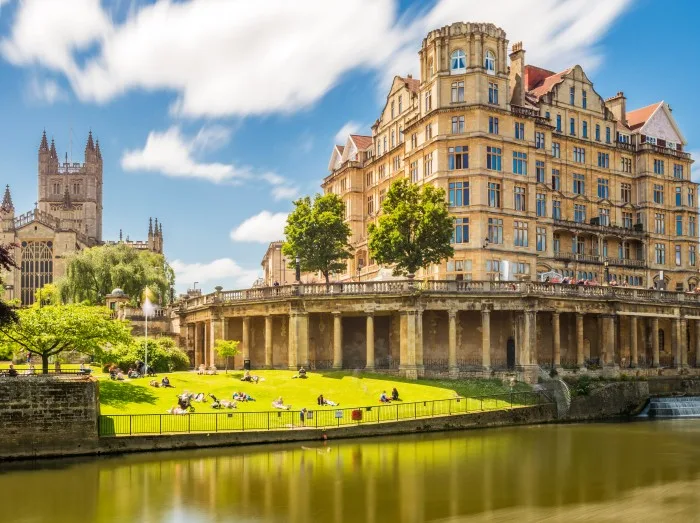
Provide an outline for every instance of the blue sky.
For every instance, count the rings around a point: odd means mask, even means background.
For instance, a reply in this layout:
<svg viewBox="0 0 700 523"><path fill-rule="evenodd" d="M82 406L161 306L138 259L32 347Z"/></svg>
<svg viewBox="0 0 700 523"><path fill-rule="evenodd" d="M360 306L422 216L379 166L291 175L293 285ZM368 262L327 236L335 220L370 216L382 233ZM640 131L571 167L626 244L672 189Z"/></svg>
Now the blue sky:
<svg viewBox="0 0 700 523"><path fill-rule="evenodd" d="M604 98L624 90L629 110L662 100L669 102L692 152L700 141L695 93L700 77L695 63L697 46L692 39L700 13L698 2L676 0L662 4L648 0L538 0L537 6L518 0L473 1L469 0L398 1L386 0L229 0L152 1L104 0L0 0L0 162L1 182L10 184L18 213L31 209L36 198L37 151L42 129L55 138L61 157L72 147L72 160L81 162L88 129L100 139L104 162L104 238L116 239L121 229L133 239L145 239L149 216L158 217L164 228L166 255L177 271L179 291L198 281L206 291L220 284L227 288L247 287L260 272L260 261L269 241L279 237L293 197L318 192L336 135L343 129L367 133L382 106L387 87L394 74L417 73L417 52L425 32L453 21L492 21L506 30L511 43L522 39L528 63L558 71L579 62Z"/></svg>

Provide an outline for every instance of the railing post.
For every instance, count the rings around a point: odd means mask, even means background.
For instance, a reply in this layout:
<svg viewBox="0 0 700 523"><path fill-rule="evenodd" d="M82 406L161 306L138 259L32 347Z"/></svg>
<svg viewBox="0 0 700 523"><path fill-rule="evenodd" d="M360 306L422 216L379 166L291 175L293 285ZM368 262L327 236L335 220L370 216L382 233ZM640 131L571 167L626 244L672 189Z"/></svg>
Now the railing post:
<svg viewBox="0 0 700 523"><path fill-rule="evenodd" d="M188 433L192 432L191 431L191 418L192 414L188 414Z"/></svg>
<svg viewBox="0 0 700 523"><path fill-rule="evenodd" d="M398 415L398 404L396 404L396 420L397 422L399 418Z"/></svg>
<svg viewBox="0 0 700 523"><path fill-rule="evenodd" d="M160 414L159 417L159 434L163 435L162 434L162 414Z"/></svg>
<svg viewBox="0 0 700 523"><path fill-rule="evenodd" d="M129 415L129 423L130 427L129 434L132 435L132 416L134 415Z"/></svg>
<svg viewBox="0 0 700 523"><path fill-rule="evenodd" d="M245 417L246 413L244 412L240 414L242 414L242 429L240 430L244 431L245 429Z"/></svg>
<svg viewBox="0 0 700 523"><path fill-rule="evenodd" d="M267 429L269 432L270 428L270 413L268 410L267 417Z"/></svg>
<svg viewBox="0 0 700 523"><path fill-rule="evenodd" d="M215 416L215 432L218 432L218 414L214 414Z"/></svg>
<svg viewBox="0 0 700 523"><path fill-rule="evenodd" d="M417 419L417 405L414 401L414 419Z"/></svg>

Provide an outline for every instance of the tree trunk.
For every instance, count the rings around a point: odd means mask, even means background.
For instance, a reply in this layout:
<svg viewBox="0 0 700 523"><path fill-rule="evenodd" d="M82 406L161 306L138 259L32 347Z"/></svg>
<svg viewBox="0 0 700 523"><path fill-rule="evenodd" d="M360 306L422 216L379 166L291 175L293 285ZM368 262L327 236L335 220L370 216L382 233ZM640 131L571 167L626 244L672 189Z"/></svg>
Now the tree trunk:
<svg viewBox="0 0 700 523"><path fill-rule="evenodd" d="M330 283L329 276L329 272L325 272L323 273L326 283L327 287Z"/></svg>
<svg viewBox="0 0 700 523"><path fill-rule="evenodd" d="M41 354L42 364L42 373L44 374L48 374L49 370L49 355L44 353Z"/></svg>

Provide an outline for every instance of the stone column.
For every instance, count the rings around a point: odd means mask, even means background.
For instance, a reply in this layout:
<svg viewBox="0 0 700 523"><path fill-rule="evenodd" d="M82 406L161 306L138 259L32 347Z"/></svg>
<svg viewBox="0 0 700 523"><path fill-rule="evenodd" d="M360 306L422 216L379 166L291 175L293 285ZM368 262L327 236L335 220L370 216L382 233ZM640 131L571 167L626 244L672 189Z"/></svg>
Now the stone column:
<svg viewBox="0 0 700 523"><path fill-rule="evenodd" d="M242 317L242 334L241 349L243 360L250 360L250 317Z"/></svg>
<svg viewBox="0 0 700 523"><path fill-rule="evenodd" d="M696 320L695 323L695 366L700 368L700 320Z"/></svg>
<svg viewBox="0 0 700 523"><path fill-rule="evenodd" d="M638 366L638 335L637 316L630 316L629 327L630 331L629 336L630 334L630 367L634 368Z"/></svg>
<svg viewBox="0 0 700 523"><path fill-rule="evenodd" d="M490 310L486 309L482 309L481 314L482 336L482 366L484 370L490 370L491 366L491 359L490 354L491 350L490 327Z"/></svg>
<svg viewBox="0 0 700 523"><path fill-rule="evenodd" d="M195 367L199 367L199 365L203 363L202 358L200 353L200 349L199 332L198 323L195 322L193 325L193 331L194 357Z"/></svg>
<svg viewBox="0 0 700 523"><path fill-rule="evenodd" d="M521 343L522 350L520 352L520 365L530 366L534 366L538 364L537 353L536 330L536 311L532 310L526 310L523 314L523 339Z"/></svg>
<svg viewBox="0 0 700 523"><path fill-rule="evenodd" d="M659 367L659 321L657 317L653 317L651 320L651 326L652 334L651 332L652 344L652 367Z"/></svg>
<svg viewBox="0 0 700 523"><path fill-rule="evenodd" d="M603 317L604 330L604 365L611 366L615 365L615 319L614 315L607 315Z"/></svg>
<svg viewBox="0 0 700 523"><path fill-rule="evenodd" d="M343 337L342 330L342 316L340 312L333 312L334 325L333 332L333 369L342 369L343 363L342 341Z"/></svg>
<svg viewBox="0 0 700 523"><path fill-rule="evenodd" d="M688 323L685 318L681 318L680 323L680 344L679 344L681 352L681 367L688 367Z"/></svg>
<svg viewBox="0 0 700 523"><path fill-rule="evenodd" d="M584 366L584 313L576 313L576 338L577 342L576 346L577 350L576 355L576 362L578 367L583 368Z"/></svg>
<svg viewBox="0 0 700 523"><path fill-rule="evenodd" d="M456 320L457 312L453 310L448 310L448 368L451 375L457 375L459 370L457 364L457 329Z"/></svg>
<svg viewBox="0 0 700 523"><path fill-rule="evenodd" d="M265 344L265 368L269 369L273 368L273 350L272 337L273 317L268 314L265 318L265 332L264 336Z"/></svg>
<svg viewBox="0 0 700 523"><path fill-rule="evenodd" d="M288 361L288 368L291 370L298 370L298 357L297 359L299 341L298 330L298 313L291 313L289 317L289 326Z"/></svg>
<svg viewBox="0 0 700 523"><path fill-rule="evenodd" d="M373 370L375 366L375 351L374 328L374 312L368 312L366 318L366 364L365 368L368 370Z"/></svg>
<svg viewBox="0 0 700 523"><path fill-rule="evenodd" d="M408 378L416 379L418 375L416 367L416 314L414 310L401 311L400 322L400 368L403 372L404 376Z"/></svg>
<svg viewBox="0 0 700 523"><path fill-rule="evenodd" d="M561 356L560 333L560 314L557 312L552 312L552 325L553 347L553 365L556 369L561 367Z"/></svg>
<svg viewBox="0 0 700 523"><path fill-rule="evenodd" d="M424 370L423 335L423 312L420 308L416 310L415 331L415 354L416 352L415 361L418 376L424 376Z"/></svg>

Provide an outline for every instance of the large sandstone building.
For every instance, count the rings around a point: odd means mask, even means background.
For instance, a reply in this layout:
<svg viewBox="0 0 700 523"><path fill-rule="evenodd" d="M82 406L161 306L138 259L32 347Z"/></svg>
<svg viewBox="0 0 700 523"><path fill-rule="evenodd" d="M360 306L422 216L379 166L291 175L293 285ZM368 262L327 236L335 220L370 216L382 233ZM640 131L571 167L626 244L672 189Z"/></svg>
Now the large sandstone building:
<svg viewBox="0 0 700 523"><path fill-rule="evenodd" d="M9 186L7 186L0 209L0 244L14 245L15 259L18 267L3 277L6 300L19 299L23 305L33 304L36 290L56 280L65 274L67 258L77 251L102 244L103 196L103 163L99 141L94 141L90 131L85 148L84 163L64 161L60 164L54 140L49 145L45 131L42 136L38 152L38 198L34 209L16 217ZM148 249L159 254L163 252L162 226L156 220L155 227L149 222L148 241L124 241L121 237L118 241L139 249Z"/></svg>
<svg viewBox="0 0 700 523"><path fill-rule="evenodd" d="M622 92L604 100L579 65L558 73L526 64L524 47L518 42L509 50L505 32L491 24L456 23L428 33L419 51L420 77L395 77L381 114L368 136L353 135L333 149L323 188L343 198L355 253L338 283L290 282L276 244L271 244L264 262L265 282L283 281L288 285L211 293L183 301L180 310L181 336L196 364L224 363L215 355L214 342L220 338L240 340L242 352L235 365L249 361L252 367L381 369L411 377L476 374L490 376L513 371L525 379L536 380L542 366L562 373L583 371L656 375L663 372L700 373L700 293L688 292L698 286L698 226L697 185L690 180L691 158L668 104L661 102L628 112ZM416 280L394 280L369 257L366 228L381 214L381 204L392 181L400 177L445 188L454 222L454 258L430 268ZM538 282L548 276L614 282L620 285L569 285Z"/></svg>
<svg viewBox="0 0 700 523"><path fill-rule="evenodd" d="M579 65L558 73L526 63L523 44L514 44L509 55L505 31L491 24L457 23L428 33L419 51L420 77L395 77L381 113L368 136L350 135L345 144L334 147L322 189L340 195L345 202L355 255L341 279L357 279L373 278L379 270L367 250L367 227L379 217L386 192L394 179L405 177L418 184L431 184L444 188L454 220L454 258L429 268L423 276L431 279L490 280L502 278L507 265L510 278L530 280L551 271L574 278L603 281L606 265L610 280L646 287L663 285L670 289L694 289L698 282L698 216L697 185L690 180L691 159L669 105L663 101L628 111L623 92L604 99Z"/></svg>

